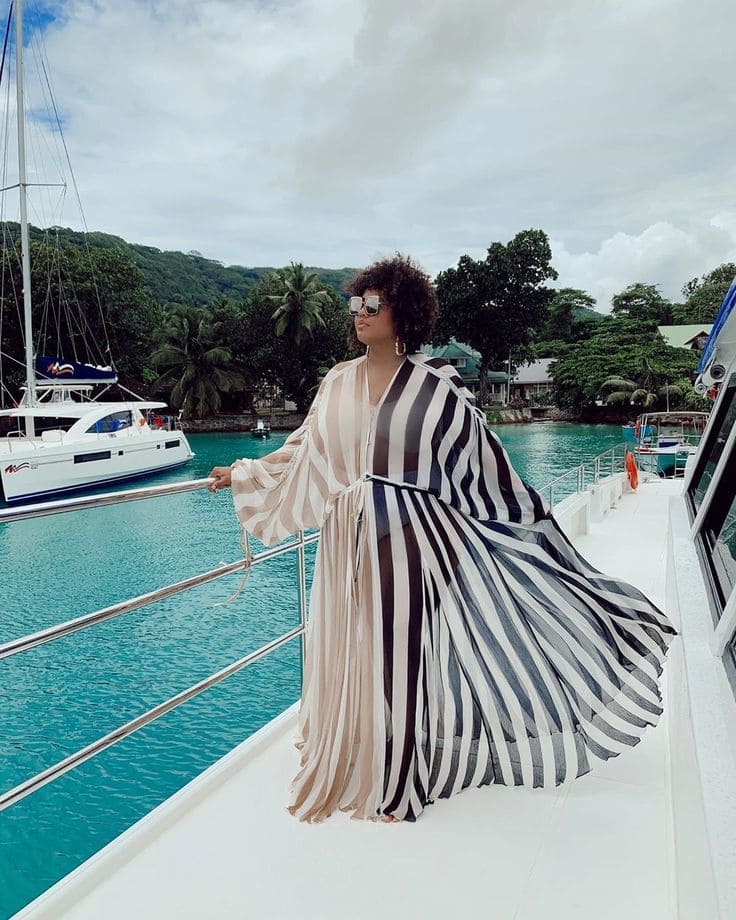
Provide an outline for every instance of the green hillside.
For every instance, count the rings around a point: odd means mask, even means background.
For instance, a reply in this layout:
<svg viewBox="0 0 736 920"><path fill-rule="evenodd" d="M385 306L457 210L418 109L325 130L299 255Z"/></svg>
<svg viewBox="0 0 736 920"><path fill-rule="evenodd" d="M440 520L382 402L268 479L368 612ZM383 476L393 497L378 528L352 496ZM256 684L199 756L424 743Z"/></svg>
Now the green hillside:
<svg viewBox="0 0 736 920"><path fill-rule="evenodd" d="M586 307L575 307L573 310L573 317L576 322L597 322L603 319L605 315L593 309Z"/></svg>
<svg viewBox="0 0 736 920"><path fill-rule="evenodd" d="M208 259L197 252L164 251L154 247L128 243L120 237L100 232L84 233L67 228L55 227L48 230L30 227L30 239L41 242L57 234L60 245L73 245L80 248L111 249L124 250L143 273L146 287L155 300L162 304L184 304L199 306L211 304L223 296L235 301L244 300L252 287L275 270L271 267L226 266L216 260ZM355 272L353 268L331 269L311 267L307 270L316 272L322 281L341 292L345 284ZM6 232L16 239L20 236L19 224L6 221Z"/></svg>

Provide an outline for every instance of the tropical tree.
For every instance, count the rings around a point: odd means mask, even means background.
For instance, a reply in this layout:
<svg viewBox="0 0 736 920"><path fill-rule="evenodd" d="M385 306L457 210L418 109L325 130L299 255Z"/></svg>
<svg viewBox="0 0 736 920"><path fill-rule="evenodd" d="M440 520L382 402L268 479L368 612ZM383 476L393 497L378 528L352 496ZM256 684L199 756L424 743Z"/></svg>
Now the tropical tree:
<svg viewBox="0 0 736 920"><path fill-rule="evenodd" d="M173 408L181 409L185 418L200 417L215 414L221 406L221 393L242 385L242 376L232 367L232 352L221 343L221 326L214 322L210 311L181 305L174 308L165 319L157 336L162 343L151 356L150 362L162 372L153 388L173 386L169 400Z"/></svg>
<svg viewBox="0 0 736 920"><path fill-rule="evenodd" d="M321 312L321 321L315 328L311 336L304 336L299 344L289 340L286 334L279 337L275 333L273 314L273 300L283 288L279 273L273 273L255 287L243 305L238 329L234 330L232 342L238 365L247 379L257 386L262 382L279 385L286 399L295 401L298 411L306 411L325 369L347 357L347 334L350 322L344 299L330 287L325 290Z"/></svg>
<svg viewBox="0 0 736 920"><path fill-rule="evenodd" d="M703 323L708 324L713 322L728 290L736 275L736 264L732 262L722 264L705 275L699 280L695 278L688 282L682 289L682 293L685 298L685 304L676 304L674 308L675 322L687 324Z"/></svg>
<svg viewBox="0 0 736 920"><path fill-rule="evenodd" d="M323 311L331 299L325 285L321 283L316 273L307 271L301 263L291 262L289 266L275 271L272 282L277 291L269 297L278 305L272 316L275 323L275 332L277 336L284 337L289 344L300 346L305 339L312 339L317 329L324 327Z"/></svg>
<svg viewBox="0 0 736 920"><path fill-rule="evenodd" d="M679 386L682 380L694 376L699 358L692 350L669 347L656 331L648 330L640 323L623 316L609 316L597 324L592 335L572 347L551 366L557 404L563 407L583 407L592 405L603 396L610 404L632 402L642 405L653 404L653 399L667 399L666 385Z"/></svg>
<svg viewBox="0 0 736 920"><path fill-rule="evenodd" d="M658 398L658 393L650 391L646 386L642 386L635 381L612 375L607 378L601 385L601 393L609 391L605 398L605 402L609 405L640 405L647 409L654 406Z"/></svg>
<svg viewBox="0 0 736 920"><path fill-rule="evenodd" d="M560 357L565 354L571 345L591 334L596 324L604 318L604 314L599 313L594 309L596 301L588 292L579 289L564 288L557 290L549 303L546 321L536 333L534 345L534 357Z"/></svg>
<svg viewBox="0 0 736 920"><path fill-rule="evenodd" d="M612 315L623 315L648 327L672 323L672 304L660 294L656 285L649 285L641 283L630 284L624 291L612 296Z"/></svg>
<svg viewBox="0 0 736 920"><path fill-rule="evenodd" d="M487 400L487 371L506 362L513 348L516 362L527 357L533 337L546 318L547 306L554 293L543 283L558 276L551 264L551 251L546 234L540 230L527 230L519 233L507 245L495 241L488 249L484 260L475 260L467 255L461 257L456 267L439 273L436 280L440 311L433 341L437 344L445 344L452 337L471 346L480 353L479 372L480 401L483 406Z"/></svg>

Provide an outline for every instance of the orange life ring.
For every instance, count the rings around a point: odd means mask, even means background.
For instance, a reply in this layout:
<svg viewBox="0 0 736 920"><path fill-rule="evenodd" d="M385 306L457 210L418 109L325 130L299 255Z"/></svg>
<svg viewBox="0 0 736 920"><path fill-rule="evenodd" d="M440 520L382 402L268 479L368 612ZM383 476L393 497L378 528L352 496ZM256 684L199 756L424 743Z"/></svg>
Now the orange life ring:
<svg viewBox="0 0 736 920"><path fill-rule="evenodd" d="M638 485L638 468L633 453L629 450L626 454L625 463L626 470L630 486L631 486L632 490L636 490Z"/></svg>

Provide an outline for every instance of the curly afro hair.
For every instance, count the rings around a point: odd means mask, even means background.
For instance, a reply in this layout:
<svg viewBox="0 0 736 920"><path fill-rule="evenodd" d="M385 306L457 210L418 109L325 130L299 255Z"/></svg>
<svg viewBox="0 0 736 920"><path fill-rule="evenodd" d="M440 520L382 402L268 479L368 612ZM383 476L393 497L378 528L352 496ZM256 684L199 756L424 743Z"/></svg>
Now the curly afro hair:
<svg viewBox="0 0 736 920"><path fill-rule="evenodd" d="M346 288L348 295L362 296L366 290L377 290L387 299L392 309L398 336L405 343L407 353L418 352L423 344L429 341L438 311L438 301L431 279L410 257L397 253L393 258L380 260L357 273ZM357 338L352 324L348 334L348 344L356 353L363 347Z"/></svg>

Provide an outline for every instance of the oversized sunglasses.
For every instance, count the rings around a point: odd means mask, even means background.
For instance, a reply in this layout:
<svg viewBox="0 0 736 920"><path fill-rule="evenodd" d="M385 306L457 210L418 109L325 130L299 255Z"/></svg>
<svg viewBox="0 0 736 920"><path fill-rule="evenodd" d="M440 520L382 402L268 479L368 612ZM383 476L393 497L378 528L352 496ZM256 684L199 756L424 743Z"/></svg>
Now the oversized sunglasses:
<svg viewBox="0 0 736 920"><path fill-rule="evenodd" d="M364 305L366 315L372 316L378 314L381 304L379 295L368 295L364 297L356 296L350 297L348 304L350 315L357 316L360 312Z"/></svg>

